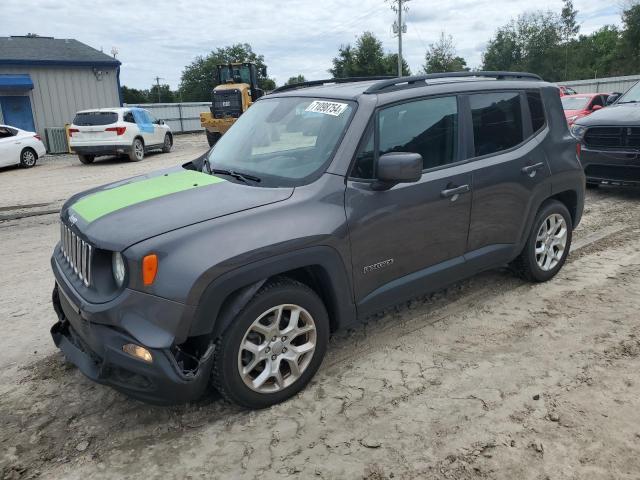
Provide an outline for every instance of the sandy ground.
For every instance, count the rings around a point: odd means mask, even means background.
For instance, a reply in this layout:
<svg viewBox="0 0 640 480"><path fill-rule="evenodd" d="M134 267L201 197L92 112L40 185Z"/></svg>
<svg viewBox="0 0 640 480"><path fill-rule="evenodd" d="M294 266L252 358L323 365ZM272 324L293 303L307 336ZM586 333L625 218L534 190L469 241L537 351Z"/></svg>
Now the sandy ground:
<svg viewBox="0 0 640 480"><path fill-rule="evenodd" d="M53 281L47 262L58 233L56 214L24 215L53 209L70 194L93 185L187 160L207 149L203 136L180 137L173 154L151 156L140 164L108 162L87 167L68 157L47 160L34 170L0 170L0 243L4 253L0 268L0 426L0 478L162 478L489 479L640 479L640 215L638 191L607 189L589 191L584 220L575 233L573 250L565 267L549 284L531 285L515 278L506 270L486 273L440 292L397 307L352 330L334 335L326 361L308 388L290 401L263 411L247 412L212 397L197 404L170 408L150 407L87 380L55 351L47 331L54 319L49 299Z"/></svg>

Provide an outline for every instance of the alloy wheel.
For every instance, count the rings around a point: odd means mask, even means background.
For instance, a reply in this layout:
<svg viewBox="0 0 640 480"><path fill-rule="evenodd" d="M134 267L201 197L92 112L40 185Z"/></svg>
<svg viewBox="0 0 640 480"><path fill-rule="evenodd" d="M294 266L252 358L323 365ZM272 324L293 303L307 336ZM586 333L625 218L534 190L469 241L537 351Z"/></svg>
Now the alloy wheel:
<svg viewBox="0 0 640 480"><path fill-rule="evenodd" d="M247 330L241 343L238 355L238 369L243 382L251 389L260 393L272 393L280 391L296 382L310 364L316 347L317 335L314 319L304 308L293 304L283 304L271 308L260 315Z"/></svg>
<svg viewBox="0 0 640 480"><path fill-rule="evenodd" d="M555 213L548 216L542 223L537 233L535 247L535 256L538 267L544 271L549 271L556 267L563 257L567 243L567 233L568 233L566 221L562 215Z"/></svg>
<svg viewBox="0 0 640 480"><path fill-rule="evenodd" d="M22 155L22 162L25 166L30 167L34 165L36 160L35 154L31 151L29 150L25 150Z"/></svg>

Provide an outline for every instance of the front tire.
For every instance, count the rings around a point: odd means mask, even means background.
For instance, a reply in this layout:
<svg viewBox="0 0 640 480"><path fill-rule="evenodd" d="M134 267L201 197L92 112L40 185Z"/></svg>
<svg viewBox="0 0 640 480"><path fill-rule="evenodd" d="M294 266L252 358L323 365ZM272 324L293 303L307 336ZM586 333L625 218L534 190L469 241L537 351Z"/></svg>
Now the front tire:
<svg viewBox="0 0 640 480"><path fill-rule="evenodd" d="M92 155L77 154L78 158L82 164L90 164L94 162L96 156Z"/></svg>
<svg viewBox="0 0 640 480"><path fill-rule="evenodd" d="M241 311L217 342L211 381L221 395L229 401L250 409L261 409L281 402L301 391L314 375L322 362L329 340L329 320L325 306L316 293L304 284L281 276L264 285Z"/></svg>
<svg viewBox="0 0 640 480"><path fill-rule="evenodd" d="M132 162L137 162L143 160L144 156L144 145L143 141L139 138L135 138L132 144L131 149L128 154L129 160Z"/></svg>
<svg viewBox="0 0 640 480"><path fill-rule="evenodd" d="M206 135L209 146L212 147L218 142L222 135L220 132L211 132L207 130L206 131Z"/></svg>
<svg viewBox="0 0 640 480"><path fill-rule="evenodd" d="M21 167L26 168L33 168L36 164L37 158L37 154L32 148L26 148L22 150L20 157L20 163Z"/></svg>
<svg viewBox="0 0 640 480"><path fill-rule="evenodd" d="M529 237L520 255L513 263L514 270L523 278L533 282L544 282L549 280L557 274L564 264L568 255L571 246L573 225L571 216L565 205L556 200L549 200L543 204L536 215Z"/></svg>

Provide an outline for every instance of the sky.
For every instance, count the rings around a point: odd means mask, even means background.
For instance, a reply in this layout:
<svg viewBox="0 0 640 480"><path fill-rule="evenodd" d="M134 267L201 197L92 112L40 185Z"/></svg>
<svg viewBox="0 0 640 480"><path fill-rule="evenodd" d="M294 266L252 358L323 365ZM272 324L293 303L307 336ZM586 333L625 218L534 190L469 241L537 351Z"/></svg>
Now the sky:
<svg viewBox="0 0 640 480"><path fill-rule="evenodd" d="M117 48L117 57L121 62L121 84L136 88L149 88L157 75L174 89L178 87L182 70L197 56L234 43L249 43L255 52L264 55L269 75L280 85L292 76L303 74L308 80L330 78L327 71L340 46L355 42L357 35L370 30L381 40L387 52L397 52L397 40L391 28L396 16L386 0L236 0L232 1L206 0L63 0L3 0L0 10L0 36L31 33L58 38L73 38L108 53ZM410 0L406 16L407 32L403 37L403 54L413 72L421 70L426 49L443 32L453 37L459 54L465 58L470 67L479 66L484 48L496 29L521 13L535 9L549 9L560 12L562 0ZM590 33L606 24L620 25L621 2L602 0L574 0L582 33Z"/></svg>

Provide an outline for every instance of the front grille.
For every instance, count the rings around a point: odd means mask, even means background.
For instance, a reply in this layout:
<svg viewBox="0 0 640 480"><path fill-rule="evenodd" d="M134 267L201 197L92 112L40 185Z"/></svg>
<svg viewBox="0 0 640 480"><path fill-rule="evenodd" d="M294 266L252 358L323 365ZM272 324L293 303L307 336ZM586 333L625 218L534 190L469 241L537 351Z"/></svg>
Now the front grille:
<svg viewBox="0 0 640 480"><path fill-rule="evenodd" d="M640 149L640 127L624 127L593 127L588 129L584 137L585 145L589 147L611 149L622 149L627 148L636 149Z"/></svg>
<svg viewBox="0 0 640 480"><path fill-rule="evenodd" d="M91 263L93 252L93 247L78 236L68 228L62 221L60 224L61 240L60 244L62 253L65 259L74 272L87 287L91 284Z"/></svg>
<svg viewBox="0 0 640 480"><path fill-rule="evenodd" d="M242 98L240 90L219 90L213 92L213 100L211 110L214 118L237 117L242 113Z"/></svg>

